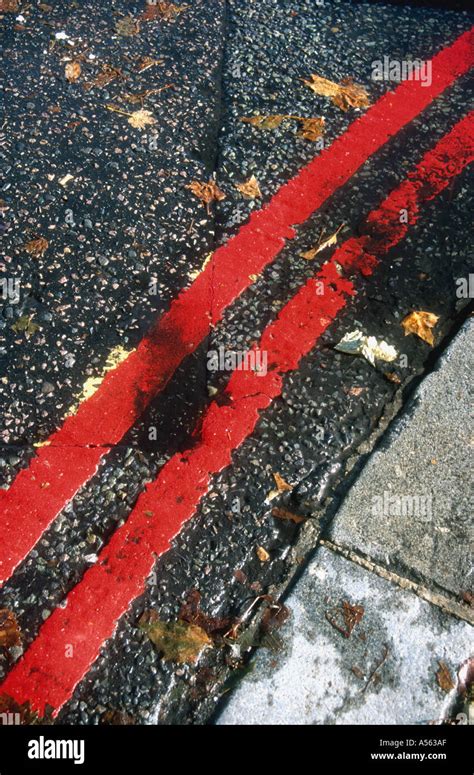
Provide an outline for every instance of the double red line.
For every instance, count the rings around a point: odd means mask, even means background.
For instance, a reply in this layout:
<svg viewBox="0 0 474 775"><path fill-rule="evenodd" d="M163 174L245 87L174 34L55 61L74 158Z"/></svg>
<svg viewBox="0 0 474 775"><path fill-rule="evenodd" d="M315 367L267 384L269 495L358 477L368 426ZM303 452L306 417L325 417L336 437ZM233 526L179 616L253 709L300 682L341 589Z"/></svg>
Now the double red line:
<svg viewBox="0 0 474 775"><path fill-rule="evenodd" d="M352 282L340 275L339 267L348 272L358 268L369 274L382 254L404 237L408 226L400 221L400 208L408 209L410 223L416 222L419 205L437 195L472 158L474 121L472 113L454 127L368 219L373 234L347 240L314 278L306 283L263 333L258 347L268 355L268 372L264 377L253 372L234 371L226 390L225 404L211 403L199 429L199 443L187 452L175 455L140 496L125 525L116 532L94 565L66 598L65 607L55 610L20 663L10 672L0 690L21 702L28 700L42 713L46 703L58 709L67 701L134 598L142 592L157 555L164 553L185 522L193 515L214 474L231 462L231 454L254 429L260 414L281 391L283 374L296 369L301 358L309 352L353 292ZM25 517L15 553L0 555L8 576L66 502L93 473L108 444L118 441L144 408L136 406L136 394L145 394L144 404L165 384L183 357L196 348L225 309L251 282L249 275L261 271L282 249L285 237L295 236L291 226L303 221L379 147L469 67L473 57L472 34L467 33L433 59L433 84L428 90L416 82L406 82L380 100L328 149L275 195L267 207L254 216L238 235L216 251L210 264L190 288L182 293L133 355L106 378L101 388L51 439L51 446L42 448L36 460L20 474L4 497L9 521L30 487L39 492L45 465L49 481L55 473L49 466L53 463L63 475L52 496L39 502L36 513L43 522L34 530L30 518ZM83 457L85 441L92 455L71 484L66 482L64 454ZM99 422L97 411L106 409L111 400L111 414ZM324 282L325 294L316 295L316 282ZM213 317L208 313L212 285ZM24 507L31 514L31 504L23 499Z"/></svg>

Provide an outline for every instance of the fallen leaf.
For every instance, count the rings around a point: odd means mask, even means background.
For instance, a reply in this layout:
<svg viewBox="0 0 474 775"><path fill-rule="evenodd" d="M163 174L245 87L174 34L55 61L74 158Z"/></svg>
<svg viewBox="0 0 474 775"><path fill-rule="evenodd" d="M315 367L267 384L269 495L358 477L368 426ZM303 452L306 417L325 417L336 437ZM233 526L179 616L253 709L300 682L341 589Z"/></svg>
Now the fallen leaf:
<svg viewBox="0 0 474 775"><path fill-rule="evenodd" d="M19 645L21 642L21 632L16 618L13 612L8 609L0 609L0 648L8 648Z"/></svg>
<svg viewBox="0 0 474 775"><path fill-rule="evenodd" d="M157 19L161 19L165 21L173 21L180 14L186 10L188 6L179 6L165 0L158 0L158 2L152 4L150 3L142 14L140 18L143 21L152 21Z"/></svg>
<svg viewBox="0 0 474 775"><path fill-rule="evenodd" d="M291 491L293 490L293 487L284 480L279 473L273 473L273 475L278 491L278 492Z"/></svg>
<svg viewBox="0 0 474 775"><path fill-rule="evenodd" d="M364 336L361 331L356 330L345 335L339 343L335 347L335 349L344 353L352 355L362 355L373 367L375 364L375 359L391 362L397 357L397 352L394 347L388 344L383 340L379 341L373 336Z"/></svg>
<svg viewBox="0 0 474 775"><path fill-rule="evenodd" d="M148 89L138 93L127 93L123 95L123 99L133 104L139 104L143 105L144 100L148 99L151 95L155 94L172 87L172 84L166 84L165 86L155 89Z"/></svg>
<svg viewBox="0 0 474 775"><path fill-rule="evenodd" d="M195 663L204 648L212 645L212 641L205 631L199 626L182 621L172 622L160 621L154 611L141 617L139 624L156 647L165 661L171 661L178 664Z"/></svg>
<svg viewBox="0 0 474 775"><path fill-rule="evenodd" d="M397 372L390 372L386 371L388 372L384 372L384 376L387 380L392 382L396 384L401 384L401 378L395 373Z"/></svg>
<svg viewBox="0 0 474 775"><path fill-rule="evenodd" d="M16 13L19 9L18 0L0 0L0 12L7 13Z"/></svg>
<svg viewBox="0 0 474 775"><path fill-rule="evenodd" d="M236 189L242 193L245 198L249 199L253 199L257 197L261 197L261 192L256 178L253 174L246 182L239 184L235 185Z"/></svg>
<svg viewBox="0 0 474 775"><path fill-rule="evenodd" d="M89 90L93 88L101 88L108 85L115 80L119 78L123 80L124 78L121 69L107 64L103 64L101 72L97 75L95 79L84 84L84 89Z"/></svg>
<svg viewBox="0 0 474 775"><path fill-rule="evenodd" d="M328 622L346 638L350 637L355 627L361 620L365 612L364 607L360 605L353 605L347 601L342 601L342 603L331 611L325 612L325 616Z"/></svg>
<svg viewBox="0 0 474 775"><path fill-rule="evenodd" d="M314 118L303 118L299 119L301 125L298 131L298 135L309 141L316 141L323 136L325 121L323 117L316 117Z"/></svg>
<svg viewBox="0 0 474 775"><path fill-rule="evenodd" d="M312 249L308 251L300 253L301 257L307 260L313 260L318 253L331 246L337 244L337 239L338 235L342 228L343 228L344 224L341 224L335 232L328 238L324 242L319 241L317 245Z"/></svg>
<svg viewBox="0 0 474 775"><path fill-rule="evenodd" d="M77 81L81 73L81 64L77 61L72 61L74 62L67 63L65 67L65 76L67 80L71 83L73 83Z"/></svg>
<svg viewBox="0 0 474 775"><path fill-rule="evenodd" d="M448 667L444 661L440 660L438 663L439 668L436 674L436 679L438 684L443 691L447 693L451 691L455 686L455 684L452 678L450 671Z"/></svg>
<svg viewBox="0 0 474 775"><path fill-rule="evenodd" d="M140 59L135 70L139 73L143 72L152 67L165 61L163 59L159 60L152 58L148 56L144 56L140 58Z"/></svg>
<svg viewBox="0 0 474 775"><path fill-rule="evenodd" d="M115 29L118 34L125 37L132 36L136 35L139 31L139 23L130 16L126 16L116 22Z"/></svg>
<svg viewBox="0 0 474 775"><path fill-rule="evenodd" d="M33 335L39 328L38 324L32 322L32 316L25 314L18 319L15 324L11 326L11 329L17 333L24 332L29 336Z"/></svg>
<svg viewBox="0 0 474 775"><path fill-rule="evenodd" d="M259 115L250 117L244 117L240 119L244 123L248 123L260 129L269 130L277 128L288 116L279 114L274 115L264 116Z"/></svg>
<svg viewBox="0 0 474 775"><path fill-rule="evenodd" d="M191 190L194 195L206 204L208 213L210 212L209 205L214 201L220 201L225 199L225 194L220 190L215 182L211 179L208 183L203 183L195 181L185 186L187 189Z"/></svg>
<svg viewBox="0 0 474 775"><path fill-rule="evenodd" d="M256 552L257 556L260 561L261 562L265 562L269 561L270 557L269 553L261 546L257 546L256 548Z"/></svg>
<svg viewBox="0 0 474 775"><path fill-rule="evenodd" d="M284 508L274 507L272 510L272 516L278 519L287 520L291 521L296 524L299 524L307 520L306 518L295 514Z"/></svg>
<svg viewBox="0 0 474 775"><path fill-rule="evenodd" d="M182 605L178 615L178 619L200 627L206 634L214 636L220 634L228 630L233 623L233 619L229 617L213 617L206 614L202 611L200 606L201 596L199 590L193 588L187 595L186 602Z"/></svg>
<svg viewBox="0 0 474 775"><path fill-rule="evenodd" d="M400 322L405 331L405 335L414 334L433 347L434 344L434 337L431 329L435 326L439 319L439 316L429 312L423 311L412 311Z"/></svg>
<svg viewBox="0 0 474 775"><path fill-rule="evenodd" d="M356 677L360 679L364 679L365 676L364 675L363 671L357 666L353 666L352 665L351 670Z"/></svg>
<svg viewBox="0 0 474 775"><path fill-rule="evenodd" d="M41 257L47 249L49 244L47 240L43 237L39 237L30 241L24 245L24 248L27 252L36 257Z"/></svg>
<svg viewBox="0 0 474 775"><path fill-rule="evenodd" d="M359 108L369 106L369 100L367 92L362 86L355 84L351 78L345 78L338 84L327 79L311 73L310 80L302 78L305 85L307 86L318 95L330 97L333 103L338 107L345 111L350 107Z"/></svg>
<svg viewBox="0 0 474 775"><path fill-rule="evenodd" d="M152 125L156 123L156 119L155 118L150 111L142 109L135 111L129 116L128 121L134 128L143 128L149 125Z"/></svg>
<svg viewBox="0 0 474 775"><path fill-rule="evenodd" d="M135 725L136 723L135 719L131 716L122 711L116 710L109 710L104 712L100 719L100 724L113 725Z"/></svg>

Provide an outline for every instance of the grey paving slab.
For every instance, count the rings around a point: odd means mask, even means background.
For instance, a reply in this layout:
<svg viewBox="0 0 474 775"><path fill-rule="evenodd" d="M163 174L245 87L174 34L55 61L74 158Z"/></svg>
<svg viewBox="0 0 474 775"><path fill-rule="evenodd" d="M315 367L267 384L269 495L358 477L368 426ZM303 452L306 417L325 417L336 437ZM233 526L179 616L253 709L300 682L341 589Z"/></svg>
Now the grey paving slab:
<svg viewBox="0 0 474 775"><path fill-rule="evenodd" d="M472 376L474 364L474 321L469 319L438 363L437 367L419 386L407 410L391 429L371 458L349 493L332 524L329 535L333 542L357 551L400 574L460 597L472 588L473 506L473 399Z"/></svg>
<svg viewBox="0 0 474 775"><path fill-rule="evenodd" d="M470 625L447 615L419 598L324 548L320 548L287 601L292 615L280 631L284 646L280 654L261 649L255 659L254 668L235 692L217 720L217 725L248 724L400 724L425 723L455 713L457 688L445 693L436 679L440 661L446 664L454 684L459 670L473 651L472 629ZM349 637L345 637L328 619L341 626L341 606L344 601L353 606L361 606L362 616Z"/></svg>

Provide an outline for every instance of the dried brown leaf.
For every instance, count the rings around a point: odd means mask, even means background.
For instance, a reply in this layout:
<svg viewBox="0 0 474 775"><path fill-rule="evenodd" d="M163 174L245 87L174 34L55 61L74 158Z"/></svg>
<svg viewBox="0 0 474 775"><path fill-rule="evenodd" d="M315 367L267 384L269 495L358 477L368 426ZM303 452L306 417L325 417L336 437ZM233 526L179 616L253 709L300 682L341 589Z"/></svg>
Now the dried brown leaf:
<svg viewBox="0 0 474 775"><path fill-rule="evenodd" d="M287 483L279 473L272 473L279 493L286 491L292 491L293 486Z"/></svg>
<svg viewBox="0 0 474 775"><path fill-rule="evenodd" d="M156 120L150 111L142 109L135 111L129 116L128 121L133 127L141 129L146 127L146 126L155 124Z"/></svg>
<svg viewBox="0 0 474 775"><path fill-rule="evenodd" d="M140 18L143 21L152 21L159 19L166 21L173 21L182 13L187 9L188 5L179 6L166 0L158 0L158 2L148 4L145 10L142 14Z"/></svg>
<svg viewBox="0 0 474 775"><path fill-rule="evenodd" d="M436 678L437 682L440 687L444 692L449 693L455 686L452 676L448 667L444 661L440 660L438 663L439 668L436 674Z"/></svg>
<svg viewBox="0 0 474 775"><path fill-rule="evenodd" d="M211 202L225 200L225 194L220 190L215 182L211 179L208 183L203 183L198 181L194 181L184 187L192 191L195 196L206 204L208 212Z"/></svg>
<svg viewBox="0 0 474 775"><path fill-rule="evenodd" d="M439 316L429 312L423 311L412 311L400 322L405 331L405 335L414 334L433 347L434 344L434 337L431 329L435 326L439 319Z"/></svg>
<svg viewBox="0 0 474 775"><path fill-rule="evenodd" d="M74 62L67 63L65 67L65 76L67 80L71 83L73 83L77 81L81 73L81 64L77 61L72 61Z"/></svg>
<svg viewBox="0 0 474 775"><path fill-rule="evenodd" d="M307 518L297 515L286 509L278 507L274 507L272 510L272 516L278 519L287 520L291 521L295 524L299 524L307 520L305 519Z"/></svg>
<svg viewBox="0 0 474 775"><path fill-rule="evenodd" d="M203 612L200 606L201 597L200 592L196 589L192 589L188 594L186 600L182 605L178 614L178 619L196 625L201 628L209 635L215 636L224 632L232 625L233 621L230 617L213 617L208 615Z"/></svg>
<svg viewBox="0 0 474 775"><path fill-rule="evenodd" d="M364 607L360 605L353 605L344 599L340 605L336 607L331 611L325 612L326 620L345 637L349 639L355 627L361 620L365 612Z"/></svg>
<svg viewBox="0 0 474 775"><path fill-rule="evenodd" d="M103 64L101 72L97 75L95 79L84 84L84 89L88 91L94 88L102 88L108 85L115 80L119 78L124 79L121 69L107 64Z"/></svg>
<svg viewBox="0 0 474 775"><path fill-rule="evenodd" d="M152 67L158 64L160 64L165 60L158 60L148 56L143 56L137 64L136 71L139 73L143 72Z"/></svg>
<svg viewBox="0 0 474 775"><path fill-rule="evenodd" d="M302 79L305 85L307 86L318 95L330 97L334 104L341 109L345 111L350 107L359 108L366 107L370 104L367 92L362 86L355 84L351 78L346 78L339 84L336 83L312 73L309 79Z"/></svg>
<svg viewBox="0 0 474 775"><path fill-rule="evenodd" d="M39 237L30 241L24 245L25 250L29 253L35 257L41 257L47 249L49 244L47 240L43 237Z"/></svg>
<svg viewBox="0 0 474 775"><path fill-rule="evenodd" d="M8 649L14 646L19 646L21 642L21 632L15 614L7 608L2 608L0 611L0 648L4 648Z"/></svg>
<svg viewBox="0 0 474 775"><path fill-rule="evenodd" d="M201 627L184 621L170 622L159 621L154 611L142 616L139 624L157 648L165 661L171 661L178 664L195 663L204 648L212 645L212 640Z"/></svg>
<svg viewBox="0 0 474 775"><path fill-rule="evenodd" d="M13 612L8 609L0 609L0 648L8 648L19 645L21 642L21 632L16 618Z"/></svg>
<svg viewBox="0 0 474 775"><path fill-rule="evenodd" d="M0 12L5 13L16 13L19 9L18 0L0 0Z"/></svg>
<svg viewBox="0 0 474 775"><path fill-rule="evenodd" d="M106 710L100 718L100 723L106 725L134 725L137 723L133 717L122 711L116 710Z"/></svg>
<svg viewBox="0 0 474 775"><path fill-rule="evenodd" d="M323 117L316 117L312 118L303 118L299 119L301 125L298 131L298 135L309 141L316 141L321 138L324 132L325 121Z"/></svg>
<svg viewBox="0 0 474 775"><path fill-rule="evenodd" d="M243 183L235 185L236 189L240 191L245 198L249 199L253 199L261 196L260 188L256 178L253 174L248 180Z"/></svg>
<svg viewBox="0 0 474 775"><path fill-rule="evenodd" d="M281 124L288 116L279 114L274 115L264 116L259 115L250 117L244 117L240 119L244 123L248 123L260 129L268 130L272 130L280 126Z"/></svg>
<svg viewBox="0 0 474 775"><path fill-rule="evenodd" d="M337 244L337 239L338 235L342 228L343 228L344 224L341 224L335 232L330 237L323 241L320 240L316 246L308 251L300 253L301 257L307 260L313 260L318 253L331 246Z"/></svg>

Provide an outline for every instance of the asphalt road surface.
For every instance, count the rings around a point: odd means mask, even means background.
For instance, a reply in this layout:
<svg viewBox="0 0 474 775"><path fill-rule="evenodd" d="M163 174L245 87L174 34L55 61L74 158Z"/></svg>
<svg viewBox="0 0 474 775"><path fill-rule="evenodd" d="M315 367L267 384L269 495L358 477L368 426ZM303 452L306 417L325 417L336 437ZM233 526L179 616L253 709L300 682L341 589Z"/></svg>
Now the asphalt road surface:
<svg viewBox="0 0 474 775"><path fill-rule="evenodd" d="M473 119L468 114L472 14L459 10L325 0L193 0L169 18L144 19L145 2L36 4L2 13L3 107L0 134L2 264L1 375L0 608L12 612L22 634L0 651L0 691L12 705L23 703L66 724L207 722L243 672L252 650L276 631L287 613L278 602L345 494L355 470L469 314L469 294L458 292L470 269L467 247L473 203L468 163L472 156ZM164 659L143 625L143 615L183 627L193 623L208 639L198 660ZM389 343L398 353L392 362L366 360L334 349L343 336L355 330ZM313 73L338 84L350 77L367 91L365 103L346 109L304 85ZM374 61L433 60L430 78L402 83L372 79ZM413 334L406 336L400 321L417 309L437 315L433 346ZM261 369L231 372L224 354L258 349ZM214 180L225 197L206 206L187 186ZM325 118L322 139L303 138L302 118ZM286 115L275 128L261 129L241 117ZM256 177L262 195L248 200L235 186ZM300 256L338 231L337 241L309 259ZM271 514L275 507L297 516L294 520Z"/></svg>

